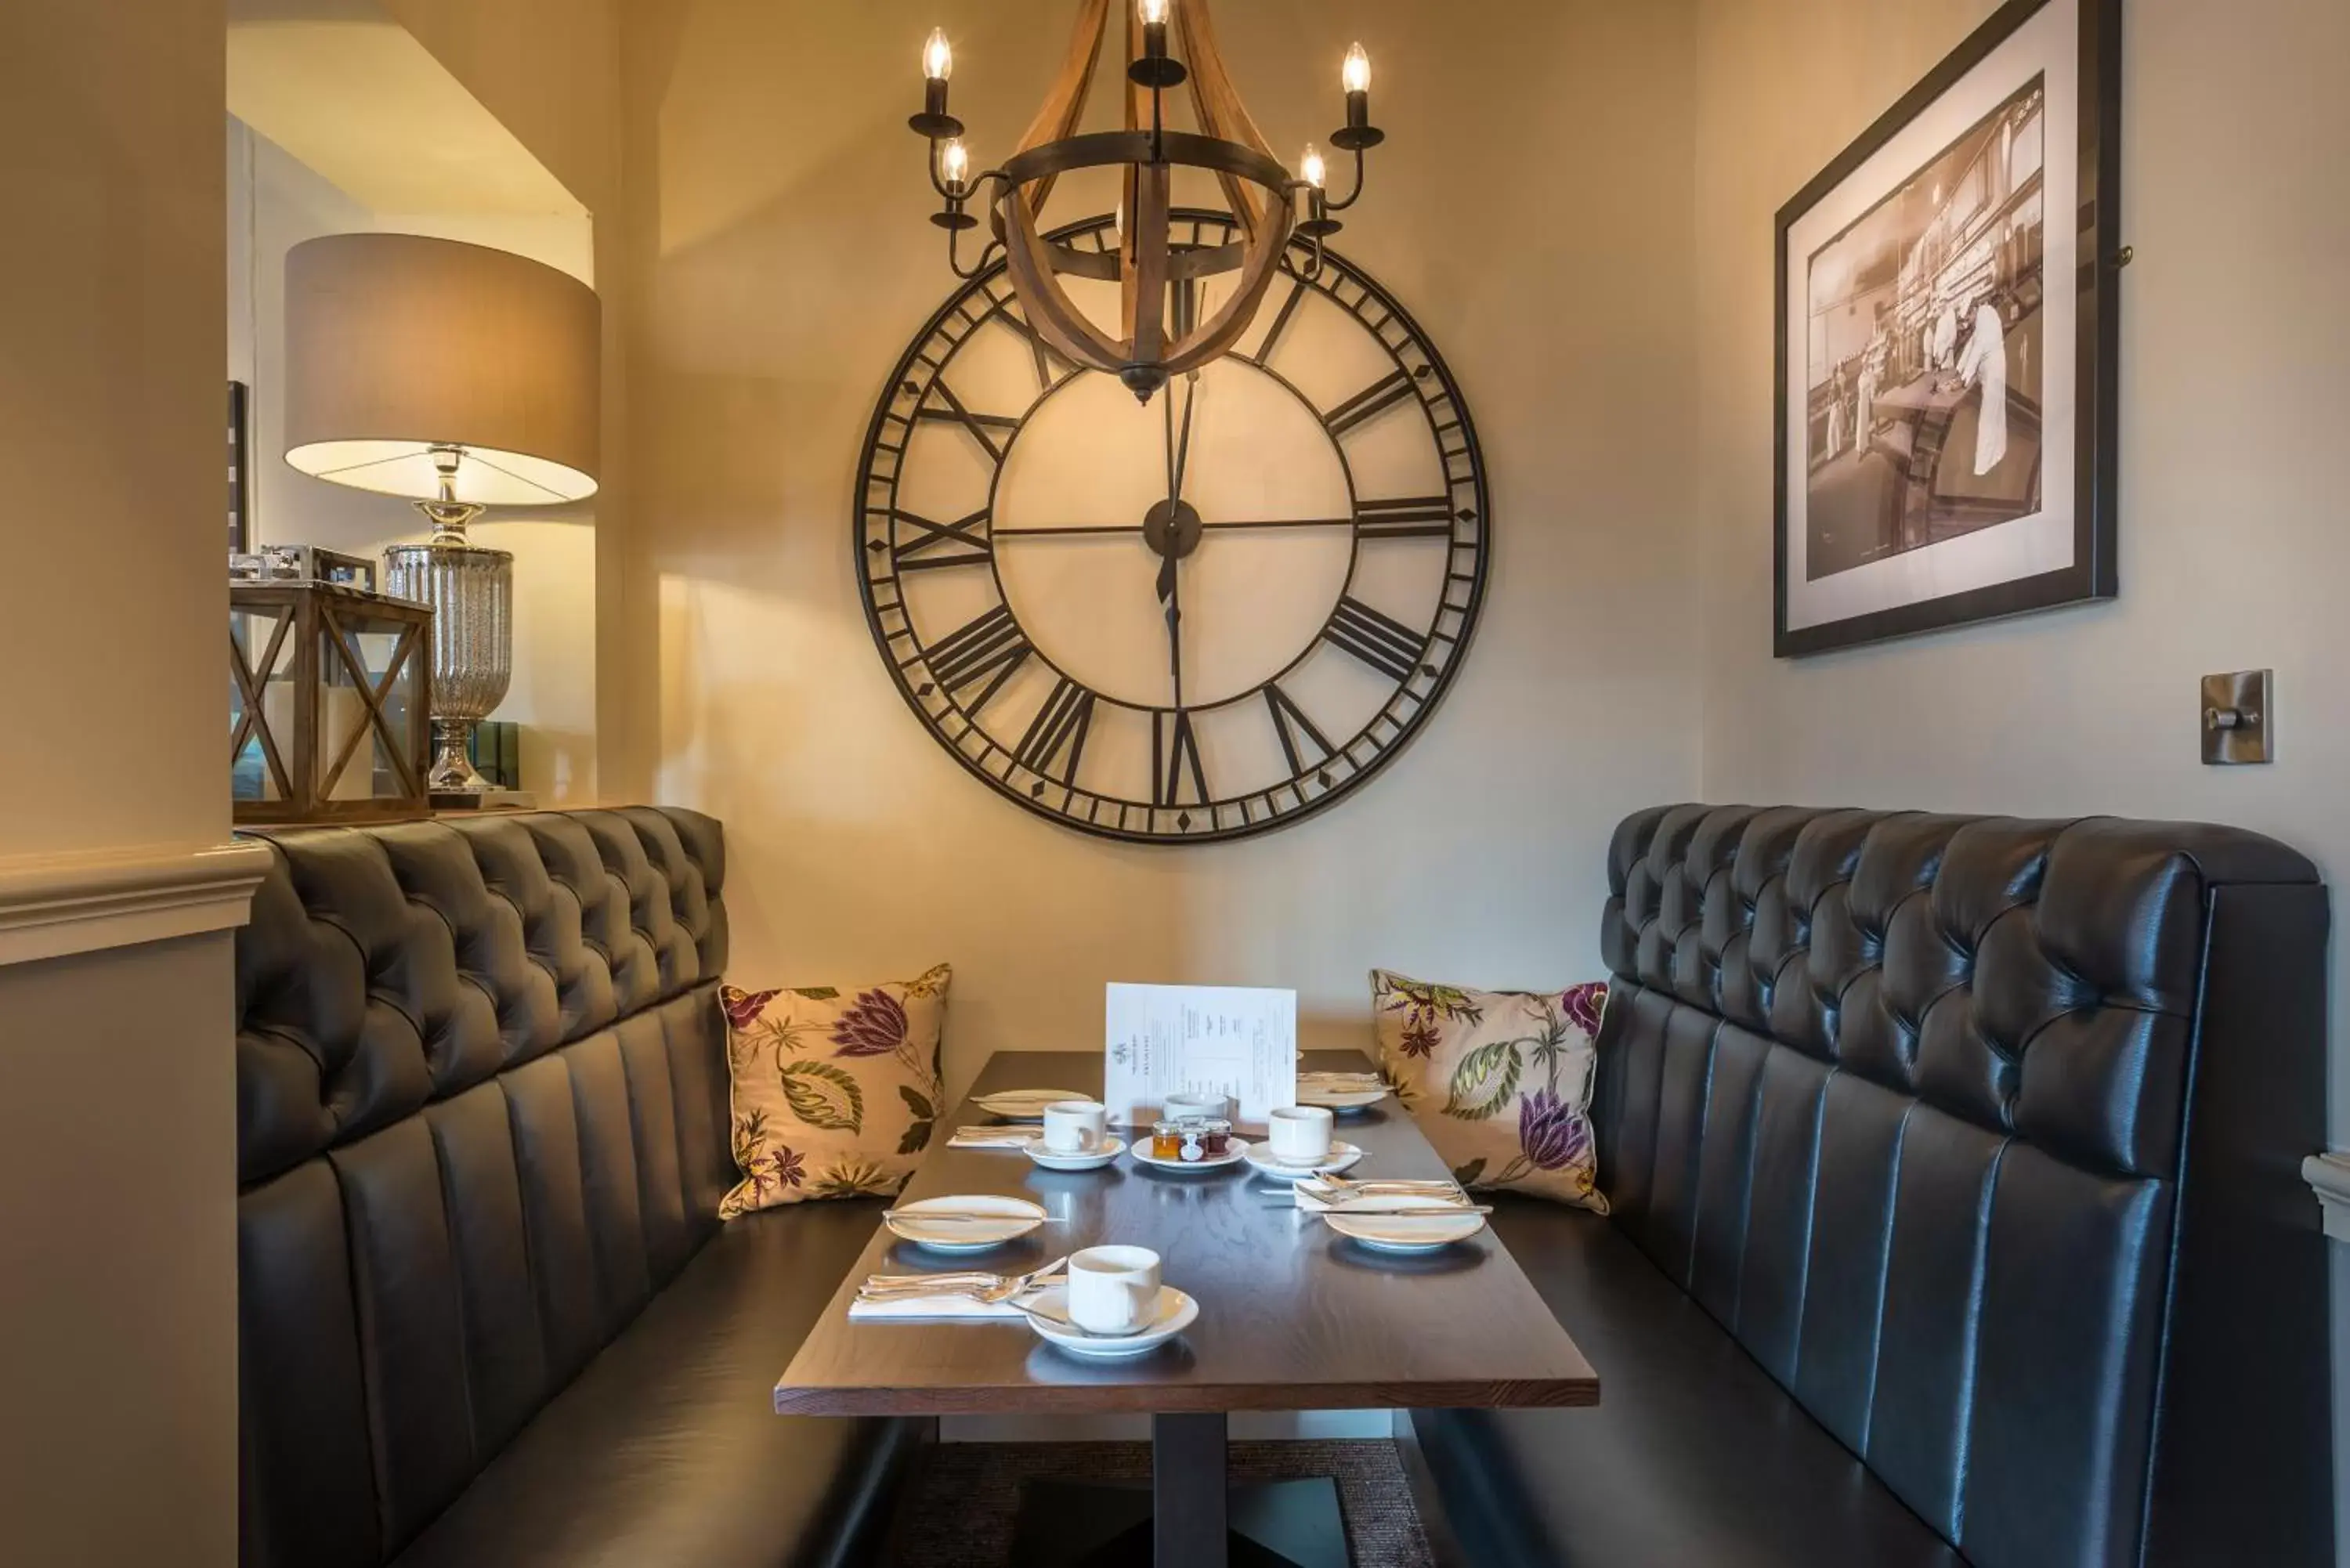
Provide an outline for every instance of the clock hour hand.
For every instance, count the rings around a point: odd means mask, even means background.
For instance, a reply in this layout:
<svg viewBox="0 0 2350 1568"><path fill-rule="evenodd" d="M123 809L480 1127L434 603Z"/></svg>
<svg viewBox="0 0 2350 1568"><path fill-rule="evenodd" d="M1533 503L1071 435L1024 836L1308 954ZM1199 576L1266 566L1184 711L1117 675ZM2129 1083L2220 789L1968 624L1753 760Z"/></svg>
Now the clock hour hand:
<svg viewBox="0 0 2350 1568"><path fill-rule="evenodd" d="M1171 392L1163 409L1168 470L1170 525L1161 550L1161 563L1156 585L1166 619L1170 644L1170 671L1176 706L1181 706L1180 618L1179 558L1172 516L1180 493L1182 463L1187 460L1191 416L1188 399L1179 446Z"/></svg>

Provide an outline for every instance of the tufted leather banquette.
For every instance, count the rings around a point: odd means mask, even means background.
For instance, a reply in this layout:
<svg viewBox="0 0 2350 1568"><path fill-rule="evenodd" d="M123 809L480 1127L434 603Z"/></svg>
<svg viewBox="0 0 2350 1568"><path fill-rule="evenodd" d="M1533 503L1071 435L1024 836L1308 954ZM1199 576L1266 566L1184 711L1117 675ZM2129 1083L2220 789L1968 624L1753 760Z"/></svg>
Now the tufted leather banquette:
<svg viewBox="0 0 2350 1568"><path fill-rule="evenodd" d="M1419 1451L1473 1562L1612 1568L1669 1564L1980 1564L1983 1568L2120 1568L2333 1563L2325 1260L2318 1220L2294 1168L2324 1137L2326 894L2307 861L2267 838L2224 828L2101 819L2041 822L1852 811L1681 806L1638 813L1614 836L1602 947L1613 978L1593 1108L1610 1217L1508 1203L1495 1222L1593 1361L1607 1392L1596 1412L1415 1412Z"/></svg>
<svg viewBox="0 0 2350 1568"><path fill-rule="evenodd" d="M825 1204L755 1216L720 1231L716 1206L730 1179L724 1022L714 994L728 947L720 826L691 812L631 808L266 835L276 858L237 943L243 1562L252 1568L685 1563L712 1568L852 1562L872 1543L892 1483L920 1434L908 1423L785 1420L771 1414L769 1386L874 1227L870 1203Z"/></svg>

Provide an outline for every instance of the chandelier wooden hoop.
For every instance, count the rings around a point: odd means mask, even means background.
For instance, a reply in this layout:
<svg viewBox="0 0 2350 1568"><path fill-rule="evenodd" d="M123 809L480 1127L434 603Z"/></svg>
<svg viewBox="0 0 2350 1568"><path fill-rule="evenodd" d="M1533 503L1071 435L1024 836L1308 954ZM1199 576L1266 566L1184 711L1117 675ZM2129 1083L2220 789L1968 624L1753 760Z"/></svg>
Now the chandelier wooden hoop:
<svg viewBox="0 0 2350 1568"><path fill-rule="evenodd" d="M1365 151L1384 139L1367 119L1368 57L1355 45L1342 68L1347 122L1330 140L1355 155L1355 187L1342 202L1326 194L1322 156L1309 144L1296 177L1273 154L1232 83L1205 0L1136 0L1127 14L1124 130L1077 131L1107 36L1111 0L1081 0L1065 62L1014 151L1000 167L972 174L961 140L964 126L947 110L952 52L937 31L925 46L926 107L908 123L929 141L931 182L944 204L931 221L948 232L950 267L968 280L1001 261L1036 336L1073 364L1115 374L1146 403L1171 376L1188 374L1233 348L1253 320L1294 234L1312 240L1318 271L1321 241L1343 226L1332 215L1361 197ZM1070 171L1107 166L1124 169L1119 244L1113 251L1083 250L1045 237L1040 220L1055 182ZM1170 236L1175 170L1197 169L1215 175L1241 237L1212 248L1177 247ZM1121 317L1115 335L1085 314L1060 281L1069 275L1119 283ZM1234 287L1210 317L1195 318L1196 290L1175 286L1221 273L1238 273ZM960 235L981 223L966 207L983 202L993 238L968 270L959 258ZM1167 127L1165 94L1187 84L1199 131Z"/></svg>

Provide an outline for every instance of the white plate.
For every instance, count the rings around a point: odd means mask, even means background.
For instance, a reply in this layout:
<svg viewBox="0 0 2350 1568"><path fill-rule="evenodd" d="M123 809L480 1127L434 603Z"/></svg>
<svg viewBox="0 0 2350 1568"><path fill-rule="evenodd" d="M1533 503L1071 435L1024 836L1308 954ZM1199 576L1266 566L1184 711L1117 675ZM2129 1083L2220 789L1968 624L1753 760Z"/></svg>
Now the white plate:
<svg viewBox="0 0 2350 1568"><path fill-rule="evenodd" d="M1087 1153L1062 1153L1048 1149L1041 1135L1025 1145L1024 1152L1037 1165L1048 1170L1062 1171L1086 1171L1103 1168L1113 1162L1127 1147L1123 1140L1114 1136L1107 1137L1097 1150Z"/></svg>
<svg viewBox="0 0 2350 1568"><path fill-rule="evenodd" d="M948 1252L973 1252L999 1246L1035 1231L1048 1217L1043 1207L1025 1199L996 1195L962 1195L925 1199L894 1206L882 1216L887 1228L901 1238L931 1250ZM922 1214L983 1216L980 1220L942 1220L925 1224Z"/></svg>
<svg viewBox="0 0 2350 1568"><path fill-rule="evenodd" d="M1316 1084L1307 1075L1301 1075L1296 1088L1296 1103L1302 1106L1315 1106L1338 1111L1357 1110L1368 1107L1388 1097L1390 1091L1384 1086L1363 1089L1337 1089Z"/></svg>
<svg viewBox="0 0 2350 1568"><path fill-rule="evenodd" d="M1334 1140L1329 1151L1318 1160L1293 1162L1273 1156L1269 1141L1253 1144L1244 1156L1251 1167L1261 1174L1279 1179L1296 1181L1319 1173L1336 1173L1349 1168L1363 1158L1364 1149L1341 1140Z"/></svg>
<svg viewBox="0 0 2350 1568"><path fill-rule="evenodd" d="M1423 1198L1399 1195L1375 1199L1383 1213L1350 1213L1341 1208L1321 1210L1323 1219L1336 1231L1366 1246L1380 1251L1402 1253L1430 1252L1474 1236L1486 1227L1483 1214L1460 1212L1457 1201L1433 1196ZM1425 1210L1421 1212L1396 1212L1392 1210Z"/></svg>
<svg viewBox="0 0 2350 1568"><path fill-rule="evenodd" d="M1006 1120L1041 1122L1045 1106L1063 1100L1091 1100L1093 1096L1079 1091L1058 1089L1030 1089L1004 1091L973 1098L973 1103L989 1114Z"/></svg>
<svg viewBox="0 0 2350 1568"><path fill-rule="evenodd" d="M1199 1316L1199 1303L1182 1291L1162 1284L1156 1316L1149 1325L1136 1334L1118 1336L1099 1335L1032 1314L1024 1315L1038 1335L1074 1355L1094 1357L1120 1357L1137 1355L1156 1348L1186 1329ZM1039 1313L1066 1319L1067 1312L1066 1286L1053 1284L1024 1298L1025 1303L1037 1308Z"/></svg>
<svg viewBox="0 0 2350 1568"><path fill-rule="evenodd" d="M1227 1152L1222 1157L1207 1157L1192 1161L1160 1158L1150 1153L1149 1137L1138 1136L1129 1152L1137 1162L1157 1168L1181 1173L1191 1173L1227 1168L1245 1159L1252 1146L1248 1141L1235 1137L1229 1138Z"/></svg>

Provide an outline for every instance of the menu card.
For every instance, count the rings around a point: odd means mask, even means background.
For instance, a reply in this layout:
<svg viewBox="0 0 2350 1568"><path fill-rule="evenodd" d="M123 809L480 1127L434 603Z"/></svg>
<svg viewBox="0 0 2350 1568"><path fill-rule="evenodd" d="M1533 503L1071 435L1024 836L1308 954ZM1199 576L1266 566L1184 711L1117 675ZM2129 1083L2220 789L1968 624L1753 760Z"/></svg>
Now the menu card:
<svg viewBox="0 0 2350 1568"><path fill-rule="evenodd" d="M1157 1119L1166 1096L1183 1091L1225 1094L1235 1102L1237 1121L1262 1127L1272 1109L1295 1104L1296 1047L1296 993L1292 990L1111 983L1107 987L1105 1095L1110 1122L1145 1127Z"/></svg>

